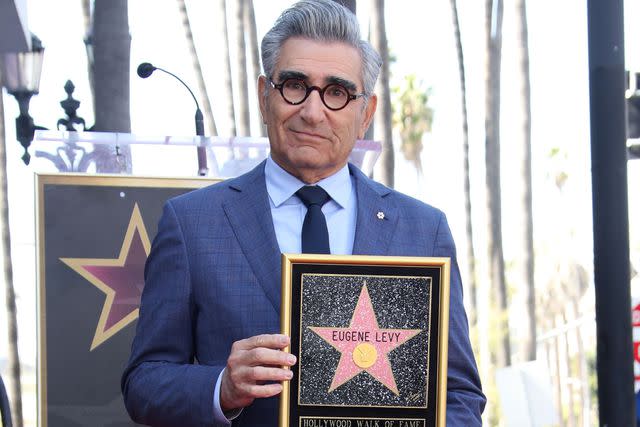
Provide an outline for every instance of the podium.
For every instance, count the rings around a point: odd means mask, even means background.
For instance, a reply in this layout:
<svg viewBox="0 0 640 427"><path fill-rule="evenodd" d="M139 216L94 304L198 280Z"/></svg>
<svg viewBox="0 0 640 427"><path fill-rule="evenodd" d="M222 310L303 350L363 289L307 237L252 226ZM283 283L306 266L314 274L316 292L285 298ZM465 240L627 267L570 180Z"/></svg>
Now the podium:
<svg viewBox="0 0 640 427"><path fill-rule="evenodd" d="M109 173L141 175L184 176L196 176L198 171L196 147L205 147L207 152L208 177L227 178L237 176L248 171L266 158L269 152L269 143L266 137L204 137L148 136L123 133L51 131L36 131L34 142L35 152L33 160L38 171L74 172L87 173ZM376 141L357 140L349 160L369 176L381 151L381 143ZM122 153L130 151L130 158Z"/></svg>
<svg viewBox="0 0 640 427"><path fill-rule="evenodd" d="M167 199L245 172L256 166L268 155L269 147L267 138L159 137L112 133L37 131L34 140L31 165L36 171L36 237L38 280L38 389L39 425L43 427L78 425L107 426L134 426L125 410L120 390L120 378L128 359L136 324L141 293L144 286L143 271L164 203ZM368 174L380 152L380 143L358 140L349 160ZM209 174L199 178L196 147L206 146Z"/></svg>

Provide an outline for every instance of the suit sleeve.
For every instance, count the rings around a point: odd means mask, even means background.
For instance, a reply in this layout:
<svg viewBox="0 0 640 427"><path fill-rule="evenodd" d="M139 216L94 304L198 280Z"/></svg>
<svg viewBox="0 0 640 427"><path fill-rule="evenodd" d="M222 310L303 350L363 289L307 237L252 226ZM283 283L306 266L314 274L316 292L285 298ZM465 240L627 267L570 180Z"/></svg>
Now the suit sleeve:
<svg viewBox="0 0 640 427"><path fill-rule="evenodd" d="M481 414L487 401L482 391L477 368L469 339L468 323L463 304L463 294L460 274L457 262L455 246L445 215L441 214L434 246L434 252L435 256L451 257L450 290L450 309L448 359L447 401L447 427L463 427L482 426Z"/></svg>
<svg viewBox="0 0 640 427"><path fill-rule="evenodd" d="M172 205L169 201L165 206L145 269L145 287L143 291L136 334L132 346L131 356L123 375L121 385L126 408L134 421L155 426L214 426L213 397L216 380L223 367L207 366L194 364L194 319L196 315L186 246L181 228Z"/></svg>

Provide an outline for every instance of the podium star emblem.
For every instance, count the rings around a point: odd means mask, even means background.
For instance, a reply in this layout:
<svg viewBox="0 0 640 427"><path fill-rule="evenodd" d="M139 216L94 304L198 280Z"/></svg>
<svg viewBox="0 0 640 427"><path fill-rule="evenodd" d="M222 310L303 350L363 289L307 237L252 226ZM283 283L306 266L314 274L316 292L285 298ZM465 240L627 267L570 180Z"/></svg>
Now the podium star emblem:
<svg viewBox="0 0 640 427"><path fill-rule="evenodd" d="M361 372L365 371L395 394L399 395L398 389L388 356L388 353L397 348L421 332L421 329L381 329L378 325L366 283L362 287L349 327L345 328L333 327L309 327L312 331L342 354L328 392L333 391L353 378Z"/></svg>
<svg viewBox="0 0 640 427"><path fill-rule="evenodd" d="M141 294L144 286L144 267L151 245L138 205L135 204L121 248L119 256L113 259L105 258L60 258L60 260L79 274L105 294L105 299L90 350L93 350L138 318Z"/></svg>

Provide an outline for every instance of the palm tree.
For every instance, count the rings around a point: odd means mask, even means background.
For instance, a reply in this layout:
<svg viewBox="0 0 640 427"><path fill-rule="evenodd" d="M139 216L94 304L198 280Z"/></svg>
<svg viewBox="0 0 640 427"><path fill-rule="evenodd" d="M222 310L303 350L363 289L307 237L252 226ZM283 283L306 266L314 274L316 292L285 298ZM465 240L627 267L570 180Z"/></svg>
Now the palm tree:
<svg viewBox="0 0 640 427"><path fill-rule="evenodd" d="M83 17L83 21L85 32L85 44L89 45L92 43L91 36L92 29L91 20L91 0L81 0L82 13ZM87 63L89 83L89 89L91 94L92 100L94 96L93 89L93 73L91 61L88 61Z"/></svg>
<svg viewBox="0 0 640 427"><path fill-rule="evenodd" d="M371 38L373 47L380 53L383 62L379 78L375 88L379 96L378 107L375 114L375 139L382 141L382 153L376 165L375 174L378 180L383 184L393 188L394 184L394 156L392 134L392 114L389 84L390 73L389 68L389 55L386 34L384 10L385 12L384 0L373 0L373 6L371 10Z"/></svg>
<svg viewBox="0 0 640 427"><path fill-rule="evenodd" d="M227 117L230 124L229 136L236 136L236 119L234 109L234 102L232 80L232 75L229 50L229 40L226 10L226 0L217 0L217 10L216 15L218 19L216 23L219 30L224 41L223 46L223 51L220 56L223 63L222 66L225 71L223 72L224 77L223 94L220 98L227 100Z"/></svg>
<svg viewBox="0 0 640 427"><path fill-rule="evenodd" d="M3 96L0 89L0 198L2 205L0 211L0 217L2 233L2 240L4 276L6 295L7 328L8 336L8 362L11 381L10 389L13 398L11 402L11 411L13 418L13 426L18 427L23 426L21 391L21 377L20 361L18 349L18 329L15 290L13 284L13 277L11 247L11 240L9 219L7 167Z"/></svg>
<svg viewBox="0 0 640 427"><path fill-rule="evenodd" d="M256 87L258 78L261 72L260 65L258 42L254 6L253 0L246 0L244 11L244 25L247 30L247 37L246 41L247 45L247 51L249 52L252 66L253 76L253 81L250 83ZM265 127L262 123L259 127L259 136L266 136L266 131Z"/></svg>
<svg viewBox="0 0 640 427"><path fill-rule="evenodd" d="M533 225L532 196L531 122L529 56L528 45L528 30L526 10L526 0L516 0L517 17L516 22L516 30L519 40L517 52L519 63L522 83L521 92L521 105L522 115L521 132L523 156L521 160L522 164L521 168L523 189L520 202L523 216L523 223L520 229L522 233L522 246L520 250L523 260L520 282L523 286L520 290L524 293L525 309L523 319L526 323L522 339L521 360L536 360L536 316L534 270Z"/></svg>
<svg viewBox="0 0 640 427"><path fill-rule="evenodd" d="M464 59L456 0L450 0L452 13L458 63L461 94L463 147L464 193L465 200L466 228L466 241L467 263L468 275L467 282L469 289L471 307L469 311L470 326L473 327L477 325L477 308L478 310L475 254L473 242L472 210L471 201L470 176L469 151L469 142L468 119L466 93L466 79Z"/></svg>
<svg viewBox="0 0 640 427"><path fill-rule="evenodd" d="M237 128L239 136L250 136L250 118L249 101L247 81L247 71L246 49L244 33L245 32L244 23L244 12L246 0L238 0L236 3L236 40L237 56L236 77L238 92L238 110L239 114Z"/></svg>
<svg viewBox="0 0 640 427"><path fill-rule="evenodd" d="M197 78L197 82L200 93L204 110L204 115L207 119L206 121L209 134L212 135L217 135L217 131L210 101L206 87L202 70L195 46L195 44L187 11L185 1L183 0L177 0L180 14L186 39L189 47L189 52L191 57L194 70Z"/></svg>
<svg viewBox="0 0 640 427"><path fill-rule="evenodd" d="M430 94L430 90L423 87L422 82L419 82L415 74L407 75L401 85L392 89L394 95L393 116L393 124L399 132L401 141L401 150L406 160L414 164L419 174L422 174L421 154L423 147L422 140L425 133L430 132L433 118L433 110L428 104Z"/></svg>
<svg viewBox="0 0 640 427"><path fill-rule="evenodd" d="M92 65L95 123L92 130L96 131L119 132L130 132L130 62L130 46L131 40L128 23L128 0L95 0L93 9L91 39L93 47L93 61ZM97 172L131 171L131 156L129 147L125 146L114 152L110 147L96 146L94 153Z"/></svg>
<svg viewBox="0 0 640 427"><path fill-rule="evenodd" d="M499 337L499 344L496 350L496 363L498 368L511 365L510 338L507 313L508 308L505 269L502 241L500 155L499 131L500 127L500 81L503 4L502 0L486 0L485 20L486 40L486 47L485 114L485 150L488 232L488 253L490 280L493 296L498 302L497 330Z"/></svg>
<svg viewBox="0 0 640 427"><path fill-rule="evenodd" d="M91 26L91 0L81 0L81 4L83 17L83 21L85 29L85 33L88 34Z"/></svg>

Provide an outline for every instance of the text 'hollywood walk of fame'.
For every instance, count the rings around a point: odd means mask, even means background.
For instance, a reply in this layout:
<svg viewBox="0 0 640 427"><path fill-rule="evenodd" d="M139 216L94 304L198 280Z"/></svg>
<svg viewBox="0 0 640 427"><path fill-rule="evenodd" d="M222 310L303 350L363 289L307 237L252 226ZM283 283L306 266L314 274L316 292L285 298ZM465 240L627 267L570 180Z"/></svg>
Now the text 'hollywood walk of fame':
<svg viewBox="0 0 640 427"><path fill-rule="evenodd" d="M301 420L301 427L424 427L424 420L396 420L374 419L343 419L333 418L329 419L323 418L306 418Z"/></svg>

